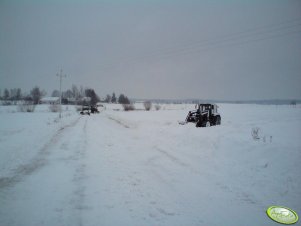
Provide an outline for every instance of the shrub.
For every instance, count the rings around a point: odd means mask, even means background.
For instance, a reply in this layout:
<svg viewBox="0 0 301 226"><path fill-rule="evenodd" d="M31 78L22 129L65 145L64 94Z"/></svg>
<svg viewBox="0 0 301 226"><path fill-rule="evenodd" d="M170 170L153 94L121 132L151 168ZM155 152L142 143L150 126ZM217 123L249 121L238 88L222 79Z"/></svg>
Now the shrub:
<svg viewBox="0 0 301 226"><path fill-rule="evenodd" d="M0 103L4 106L7 106L12 105L12 102L8 100L9 101L2 101L2 103Z"/></svg>
<svg viewBox="0 0 301 226"><path fill-rule="evenodd" d="M258 127L254 127L256 128L252 128L252 132L251 133L254 140L256 140L260 139L259 134L259 132L260 128Z"/></svg>
<svg viewBox="0 0 301 226"><path fill-rule="evenodd" d="M124 111L130 111L135 110L135 108L133 104L131 103L129 104L122 104Z"/></svg>
<svg viewBox="0 0 301 226"><path fill-rule="evenodd" d="M155 104L155 108L157 111L161 109L161 106L157 104L156 106Z"/></svg>
<svg viewBox="0 0 301 226"><path fill-rule="evenodd" d="M52 112L60 112L61 108L62 107L58 104L51 104L53 105L49 105L49 110Z"/></svg>
<svg viewBox="0 0 301 226"><path fill-rule="evenodd" d="M153 104L149 101L145 101L144 104L145 110L148 111L151 109L152 105Z"/></svg>
<svg viewBox="0 0 301 226"><path fill-rule="evenodd" d="M36 104L35 106L33 103L34 102L26 102L22 103L17 106L17 110L20 112L34 112Z"/></svg>

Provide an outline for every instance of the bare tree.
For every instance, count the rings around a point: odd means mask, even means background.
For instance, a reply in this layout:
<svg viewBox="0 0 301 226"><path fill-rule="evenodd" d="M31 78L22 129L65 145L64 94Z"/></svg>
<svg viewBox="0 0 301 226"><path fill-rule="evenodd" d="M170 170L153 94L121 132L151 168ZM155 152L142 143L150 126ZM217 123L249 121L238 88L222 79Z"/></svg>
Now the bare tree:
<svg viewBox="0 0 301 226"><path fill-rule="evenodd" d="M85 95L85 91L82 85L81 84L79 94L80 98L84 97Z"/></svg>
<svg viewBox="0 0 301 226"><path fill-rule="evenodd" d="M72 88L71 88L73 95L73 96L77 101L80 97L80 92L76 85L72 85Z"/></svg>
<svg viewBox="0 0 301 226"><path fill-rule="evenodd" d="M16 89L10 89L10 100L14 101L16 98Z"/></svg>
<svg viewBox="0 0 301 226"><path fill-rule="evenodd" d="M17 100L21 100L22 98L22 93L21 88L18 88L16 92L16 98Z"/></svg>
<svg viewBox="0 0 301 226"><path fill-rule="evenodd" d="M21 91L21 89L19 88L13 88L15 89L10 89L10 95L9 99L13 101L15 101L20 100L22 96Z"/></svg>
<svg viewBox="0 0 301 226"><path fill-rule="evenodd" d="M59 97L60 95L60 94L59 90L53 90L52 95L50 96L55 97Z"/></svg>
<svg viewBox="0 0 301 226"><path fill-rule="evenodd" d="M30 92L31 96L33 100L33 102L35 105L38 104L42 96L42 93L39 87L37 86L35 86Z"/></svg>
<svg viewBox="0 0 301 226"><path fill-rule="evenodd" d="M4 94L3 98L4 100L8 100L10 96L9 91L10 90L6 89L4 90Z"/></svg>
<svg viewBox="0 0 301 226"><path fill-rule="evenodd" d="M42 90L41 93L41 97L48 95L46 94L48 93L44 90Z"/></svg>
<svg viewBox="0 0 301 226"><path fill-rule="evenodd" d="M62 96L65 98L70 98L74 97L73 94L73 92L69 89L65 92L63 92Z"/></svg>
<svg viewBox="0 0 301 226"><path fill-rule="evenodd" d="M105 102L107 103L110 103L111 101L111 97L109 94L107 95L106 96Z"/></svg>
<svg viewBox="0 0 301 226"><path fill-rule="evenodd" d="M115 93L113 92L111 100L112 103L116 103L117 101L117 99Z"/></svg>
<svg viewBox="0 0 301 226"><path fill-rule="evenodd" d="M152 105L153 104L149 101L145 101L144 104L145 110L148 111L151 109Z"/></svg>

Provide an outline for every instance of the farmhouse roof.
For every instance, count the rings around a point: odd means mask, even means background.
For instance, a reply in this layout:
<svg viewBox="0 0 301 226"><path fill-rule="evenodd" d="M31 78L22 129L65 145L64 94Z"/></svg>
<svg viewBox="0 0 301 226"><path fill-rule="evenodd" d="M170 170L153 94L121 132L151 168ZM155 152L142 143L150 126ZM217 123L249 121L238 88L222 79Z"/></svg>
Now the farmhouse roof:
<svg viewBox="0 0 301 226"><path fill-rule="evenodd" d="M41 98L41 101L58 101L59 99L59 97L45 97Z"/></svg>

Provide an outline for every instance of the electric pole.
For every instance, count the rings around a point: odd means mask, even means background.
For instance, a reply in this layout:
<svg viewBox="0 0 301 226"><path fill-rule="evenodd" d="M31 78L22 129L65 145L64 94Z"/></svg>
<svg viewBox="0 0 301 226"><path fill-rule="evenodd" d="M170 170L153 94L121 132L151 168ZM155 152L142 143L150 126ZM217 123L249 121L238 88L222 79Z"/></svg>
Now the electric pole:
<svg viewBox="0 0 301 226"><path fill-rule="evenodd" d="M62 94L61 90L62 84L62 78L67 76L65 75L67 74L63 75L62 73L63 71L61 68L60 73L57 73L56 76L58 76L60 79L60 107L59 112L60 110L59 114L59 118L61 118L62 107L61 104Z"/></svg>

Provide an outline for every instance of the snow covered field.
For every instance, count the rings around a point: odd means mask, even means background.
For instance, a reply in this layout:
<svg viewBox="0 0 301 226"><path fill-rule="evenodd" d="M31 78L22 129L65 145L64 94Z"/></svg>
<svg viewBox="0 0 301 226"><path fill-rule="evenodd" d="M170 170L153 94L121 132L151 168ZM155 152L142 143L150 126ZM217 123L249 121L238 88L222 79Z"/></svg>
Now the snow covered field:
<svg viewBox="0 0 301 226"><path fill-rule="evenodd" d="M267 217L265 211L270 205L280 205L290 207L301 215L301 135L301 107L281 106L219 104L222 118L222 125L208 128L195 128L194 124L179 125L178 121L184 120L188 111L195 107L191 105L170 105L166 104L158 111L141 111L123 112L119 105L107 105L105 110L99 114L88 116L80 116L71 105L64 111L62 120L58 118L58 113L48 112L47 106L39 106L34 113L19 113L14 106L0 106L0 225L32 226L77 225L91 226L102 225L178 225L231 226L278 225ZM253 127L259 127L260 140L253 140L251 133Z"/></svg>

